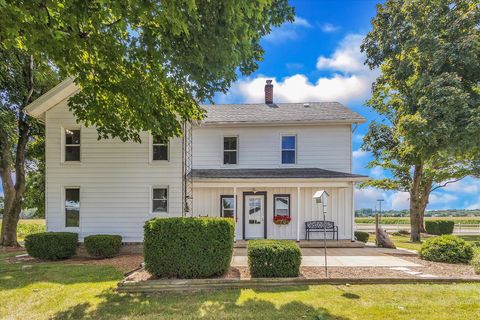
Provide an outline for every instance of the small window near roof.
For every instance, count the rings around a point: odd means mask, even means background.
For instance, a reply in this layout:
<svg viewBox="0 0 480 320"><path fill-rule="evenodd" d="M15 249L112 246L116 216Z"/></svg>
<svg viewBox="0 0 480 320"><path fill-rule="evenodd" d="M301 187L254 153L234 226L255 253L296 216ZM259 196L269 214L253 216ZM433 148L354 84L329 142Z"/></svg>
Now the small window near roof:
<svg viewBox="0 0 480 320"><path fill-rule="evenodd" d="M290 216L290 195L274 195L274 216Z"/></svg>
<svg viewBox="0 0 480 320"><path fill-rule="evenodd" d="M65 161L80 161L80 130L70 130L66 129L65 132Z"/></svg>
<svg viewBox="0 0 480 320"><path fill-rule="evenodd" d="M224 165L228 165L237 164L238 160L238 138L235 136L231 136L229 137L223 137L223 163Z"/></svg>
<svg viewBox="0 0 480 320"><path fill-rule="evenodd" d="M168 141L159 136L153 136L152 143L152 160L170 160L168 159L169 149L168 151L169 146Z"/></svg>
<svg viewBox="0 0 480 320"><path fill-rule="evenodd" d="M80 209L80 188L65 188L65 227L79 227Z"/></svg>
<svg viewBox="0 0 480 320"><path fill-rule="evenodd" d="M155 187L152 191L152 212L155 213L167 213L168 211L168 188L159 188Z"/></svg>
<svg viewBox="0 0 480 320"><path fill-rule="evenodd" d="M295 164L296 162L296 136L294 135L284 135L282 136L281 145L281 163L284 164Z"/></svg>
<svg viewBox="0 0 480 320"><path fill-rule="evenodd" d="M221 198L221 216L224 217L234 218L234 197L229 195L222 195Z"/></svg>

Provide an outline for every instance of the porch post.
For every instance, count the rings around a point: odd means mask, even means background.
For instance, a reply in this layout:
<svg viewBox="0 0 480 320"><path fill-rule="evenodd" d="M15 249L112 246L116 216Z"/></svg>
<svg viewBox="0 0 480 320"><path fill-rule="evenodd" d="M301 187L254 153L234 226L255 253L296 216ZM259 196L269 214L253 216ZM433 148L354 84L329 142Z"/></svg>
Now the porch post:
<svg viewBox="0 0 480 320"><path fill-rule="evenodd" d="M300 218L300 187L297 187L297 230L296 237L297 242L301 241L300 240L300 227L301 223Z"/></svg>
<svg viewBox="0 0 480 320"><path fill-rule="evenodd" d="M236 227L237 221L237 191L236 187L233 187L233 192L234 202L233 206L234 212L234 226L235 230L234 235L234 239L236 242L237 238L237 225Z"/></svg>
<svg viewBox="0 0 480 320"><path fill-rule="evenodd" d="M354 191L355 186L355 182L352 182L351 193L351 206L352 214L351 233L351 240L354 241L355 241L355 237L354 233L355 229L355 204L354 200L355 190Z"/></svg>

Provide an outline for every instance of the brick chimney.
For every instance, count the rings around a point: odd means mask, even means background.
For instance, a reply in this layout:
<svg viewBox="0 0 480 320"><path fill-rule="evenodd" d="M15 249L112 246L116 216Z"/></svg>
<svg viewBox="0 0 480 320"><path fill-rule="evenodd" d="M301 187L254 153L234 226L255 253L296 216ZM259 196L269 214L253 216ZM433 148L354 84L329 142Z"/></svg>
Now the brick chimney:
<svg viewBox="0 0 480 320"><path fill-rule="evenodd" d="M272 80L266 80L265 89L264 88L265 96L265 104L273 104L273 87Z"/></svg>

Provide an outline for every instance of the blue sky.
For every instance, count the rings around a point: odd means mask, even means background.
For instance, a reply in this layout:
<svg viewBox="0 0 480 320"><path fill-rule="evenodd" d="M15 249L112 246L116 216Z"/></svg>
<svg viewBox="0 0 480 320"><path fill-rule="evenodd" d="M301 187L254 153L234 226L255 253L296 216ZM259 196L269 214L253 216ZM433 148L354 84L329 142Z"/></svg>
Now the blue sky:
<svg viewBox="0 0 480 320"><path fill-rule="evenodd" d="M353 144L354 172L368 175L374 179L390 175L381 168L366 169L367 164L371 159L371 155L360 150L363 136L368 128L368 123L379 116L363 105L370 95L370 87L377 74L363 65L364 57L360 52L359 47L363 37L370 29L370 21L375 15L377 1L365 0L329 0L307 1L289 1L295 7L296 15L295 22L284 25L276 29L261 42L266 52L257 72L247 78L242 76L233 86L227 95L218 95L214 101L221 103L262 102L265 79L274 79L274 101L280 102L339 101L367 118L368 122L358 127L355 133ZM467 178L431 195L428 209L433 210L455 208L480 208L480 181L472 178ZM401 192L386 192L371 188L356 191L356 208L373 208L377 199L381 198L386 199L383 207L397 209L408 209L408 194Z"/></svg>

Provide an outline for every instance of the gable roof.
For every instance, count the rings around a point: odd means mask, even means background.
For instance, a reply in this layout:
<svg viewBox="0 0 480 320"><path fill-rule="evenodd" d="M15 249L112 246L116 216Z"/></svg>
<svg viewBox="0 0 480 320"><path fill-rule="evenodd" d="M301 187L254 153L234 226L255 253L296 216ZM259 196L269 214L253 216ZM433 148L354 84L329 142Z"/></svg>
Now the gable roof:
<svg viewBox="0 0 480 320"><path fill-rule="evenodd" d="M341 179L353 181L359 181L367 179L367 176L360 175L341 172L316 168L247 168L245 169L192 169L190 175L195 179L275 179Z"/></svg>
<svg viewBox="0 0 480 320"><path fill-rule="evenodd" d="M257 104L233 104L201 105L206 111L206 117L201 123L207 126L236 124L255 125L261 124L265 125L286 124L346 123L363 123L367 120L362 116L337 102L310 102L308 103L281 103L267 104L263 103ZM30 115L37 118L43 119L45 112L64 100L69 98L78 92L80 89L74 82L74 78L67 78L59 84L34 101L25 108L25 112Z"/></svg>
<svg viewBox="0 0 480 320"><path fill-rule="evenodd" d="M203 122L206 125L243 124L286 123L290 124L301 123L324 123L328 122L335 123L363 123L367 120L362 116L337 102L310 102L308 103L294 103L254 104L234 104L204 105L207 115Z"/></svg>

